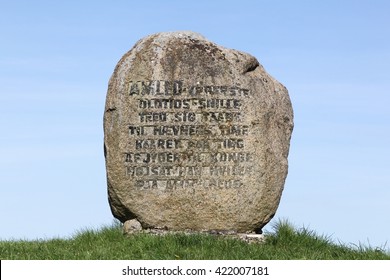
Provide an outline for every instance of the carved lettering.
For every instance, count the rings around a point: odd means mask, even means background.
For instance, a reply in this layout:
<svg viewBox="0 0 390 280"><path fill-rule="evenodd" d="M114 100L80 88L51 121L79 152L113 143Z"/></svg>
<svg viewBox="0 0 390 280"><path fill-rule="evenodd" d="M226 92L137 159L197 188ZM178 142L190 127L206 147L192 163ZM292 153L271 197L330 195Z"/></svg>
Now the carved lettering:
<svg viewBox="0 0 390 280"><path fill-rule="evenodd" d="M127 92L129 98L133 98L137 105L136 113L137 119L127 126L129 138L128 151L123 155L126 175L134 180L138 190L148 190L157 189L167 191L177 191L192 188L216 189L223 188L238 188L242 186L241 177L252 172L253 154L247 151L245 140L251 133L251 124L245 122L245 107L250 101L251 95L250 91L236 86L196 85L186 85L181 81L159 81L129 81Z"/></svg>

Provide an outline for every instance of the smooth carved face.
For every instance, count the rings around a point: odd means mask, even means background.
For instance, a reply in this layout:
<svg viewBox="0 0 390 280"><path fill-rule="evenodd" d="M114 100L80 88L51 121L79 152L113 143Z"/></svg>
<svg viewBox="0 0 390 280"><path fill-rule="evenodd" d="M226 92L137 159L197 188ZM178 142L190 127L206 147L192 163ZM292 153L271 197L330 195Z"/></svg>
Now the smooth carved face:
<svg viewBox="0 0 390 280"><path fill-rule="evenodd" d="M127 176L136 179L136 188L140 190L156 189L161 190L170 190L189 187L206 189L221 188L238 188L243 184L242 177L253 172L249 163L254 161L246 147L246 138L250 132L250 123L245 120L245 113L242 109L250 97L250 90L242 88L225 86L213 86L187 85L181 81L130 81L127 93L138 106L133 123L128 125L128 134L132 140L124 156Z"/></svg>

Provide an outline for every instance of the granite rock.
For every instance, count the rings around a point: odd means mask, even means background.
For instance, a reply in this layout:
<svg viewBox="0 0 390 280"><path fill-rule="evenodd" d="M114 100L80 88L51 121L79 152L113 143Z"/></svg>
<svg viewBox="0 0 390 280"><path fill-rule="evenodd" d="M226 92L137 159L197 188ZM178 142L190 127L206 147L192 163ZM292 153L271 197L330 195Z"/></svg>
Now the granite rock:
<svg viewBox="0 0 390 280"><path fill-rule="evenodd" d="M140 40L119 61L109 82L104 115L104 142L109 202L113 215L121 221L136 219L141 223L143 228L163 228L175 230L231 230L239 232L259 231L274 216L279 204L288 170L288 155L293 124L293 111L287 89L267 73L256 58L244 52L225 48L209 41L199 34L191 32L167 32L150 35Z"/></svg>
<svg viewBox="0 0 390 280"><path fill-rule="evenodd" d="M132 219L124 222L123 227L123 233L126 234L131 234L136 233L142 231L142 226L140 222L136 219Z"/></svg>

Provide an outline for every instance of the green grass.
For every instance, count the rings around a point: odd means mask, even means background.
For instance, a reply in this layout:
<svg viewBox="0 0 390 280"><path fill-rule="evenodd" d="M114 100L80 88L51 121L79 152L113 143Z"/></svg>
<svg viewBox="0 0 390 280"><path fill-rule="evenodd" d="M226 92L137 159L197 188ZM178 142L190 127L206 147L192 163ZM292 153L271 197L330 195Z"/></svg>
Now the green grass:
<svg viewBox="0 0 390 280"><path fill-rule="evenodd" d="M243 241L226 237L203 234L195 234L187 235L182 233L170 234L163 236L158 236L142 233L129 236L124 236L118 224L96 230L89 229L76 233L72 239L57 239L30 241L0 241L0 259L36 259L41 260L96 259L157 259L161 260L168 259L289 259L331 260L338 259L389 260L390 255L382 249L359 246L354 247L333 243L327 236L319 236L313 231L306 229L296 229L287 222L280 221L274 225L275 232L266 234L266 241L262 243L255 243L249 244Z"/></svg>

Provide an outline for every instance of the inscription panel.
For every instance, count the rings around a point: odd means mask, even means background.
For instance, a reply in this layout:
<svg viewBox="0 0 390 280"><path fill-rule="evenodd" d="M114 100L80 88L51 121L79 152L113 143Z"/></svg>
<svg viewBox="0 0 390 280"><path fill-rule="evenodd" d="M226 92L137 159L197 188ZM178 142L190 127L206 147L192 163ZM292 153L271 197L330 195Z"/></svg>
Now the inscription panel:
<svg viewBox="0 0 390 280"><path fill-rule="evenodd" d="M242 178L252 173L253 153L248 151L246 140L250 133L250 122L246 121L245 108L251 100L250 90L234 86L186 85L181 81L130 81L124 94L137 106L132 119L127 125L128 141L127 149L123 156L126 177L135 181L136 188L140 190L156 189L169 190L176 190L182 188L239 188L243 185Z"/></svg>

